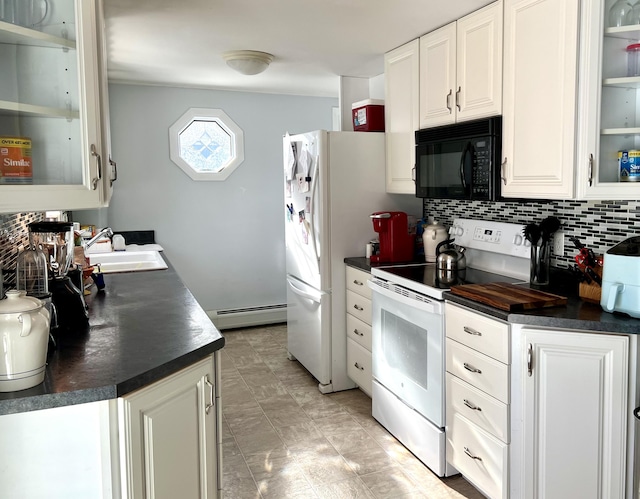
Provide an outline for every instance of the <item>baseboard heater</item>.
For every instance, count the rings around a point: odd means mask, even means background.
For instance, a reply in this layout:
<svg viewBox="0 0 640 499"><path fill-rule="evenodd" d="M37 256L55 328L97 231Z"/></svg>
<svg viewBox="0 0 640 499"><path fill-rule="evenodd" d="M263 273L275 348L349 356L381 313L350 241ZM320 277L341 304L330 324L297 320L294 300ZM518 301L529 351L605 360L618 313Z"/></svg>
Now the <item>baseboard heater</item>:
<svg viewBox="0 0 640 499"><path fill-rule="evenodd" d="M214 311L208 311L207 313L217 328L221 330L278 323L286 322L287 318L287 304L250 307L233 309L226 309Z"/></svg>

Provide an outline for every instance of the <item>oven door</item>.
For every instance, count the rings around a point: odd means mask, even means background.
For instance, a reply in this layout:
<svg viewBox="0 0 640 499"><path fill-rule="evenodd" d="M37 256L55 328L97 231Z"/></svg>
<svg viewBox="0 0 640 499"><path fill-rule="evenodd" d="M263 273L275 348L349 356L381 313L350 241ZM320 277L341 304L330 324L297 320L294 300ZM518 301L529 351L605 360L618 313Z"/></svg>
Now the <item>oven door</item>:
<svg viewBox="0 0 640 499"><path fill-rule="evenodd" d="M444 321L443 302L424 297L423 301L402 295L373 284L372 305L373 309L372 324L372 335L373 377L408 406L420 413L438 427L443 428L445 424L444 409ZM416 294L409 291L410 296Z"/></svg>

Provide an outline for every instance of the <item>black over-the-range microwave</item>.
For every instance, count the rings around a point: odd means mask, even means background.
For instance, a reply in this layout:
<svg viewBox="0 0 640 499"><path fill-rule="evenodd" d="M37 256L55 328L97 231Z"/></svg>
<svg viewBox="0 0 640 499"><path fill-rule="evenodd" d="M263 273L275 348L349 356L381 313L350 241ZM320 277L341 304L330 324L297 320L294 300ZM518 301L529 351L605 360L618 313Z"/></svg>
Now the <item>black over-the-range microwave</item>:
<svg viewBox="0 0 640 499"><path fill-rule="evenodd" d="M416 145L416 196L423 198L482 200L493 201L501 199L501 174L502 116L488 118L415 131Z"/></svg>

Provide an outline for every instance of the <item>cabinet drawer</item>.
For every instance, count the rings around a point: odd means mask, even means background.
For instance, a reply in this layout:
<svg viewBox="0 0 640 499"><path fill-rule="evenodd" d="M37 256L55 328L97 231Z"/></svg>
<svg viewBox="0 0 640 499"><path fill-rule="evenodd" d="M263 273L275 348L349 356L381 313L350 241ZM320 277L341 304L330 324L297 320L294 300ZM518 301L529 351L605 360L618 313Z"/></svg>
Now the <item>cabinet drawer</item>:
<svg viewBox="0 0 640 499"><path fill-rule="evenodd" d="M370 277L369 273L353 267L346 266L346 286L348 290L351 290L360 295L371 300L371 289L367 285L367 281Z"/></svg>
<svg viewBox="0 0 640 499"><path fill-rule="evenodd" d="M347 290L346 295L347 313L353 315L362 321L370 325L372 321L372 311L371 300L364 297L352 291Z"/></svg>
<svg viewBox="0 0 640 499"><path fill-rule="evenodd" d="M509 443L509 406L497 400L467 383L457 378L448 372L446 378L447 426L451 425L454 414L458 413L464 416L470 421L499 439L503 442Z"/></svg>
<svg viewBox="0 0 640 499"><path fill-rule="evenodd" d="M506 364L510 363L509 325L446 302L445 309L446 336L487 355Z"/></svg>
<svg viewBox="0 0 640 499"><path fill-rule="evenodd" d="M348 337L355 341L366 349L370 351L372 350L372 327L368 324L350 314L346 314L347 332Z"/></svg>
<svg viewBox="0 0 640 499"><path fill-rule="evenodd" d="M463 474L465 478L491 499L498 499L507 498L509 489L508 478L508 446L481 429L459 414L455 414L452 419L452 423L447 428L447 459L449 463Z"/></svg>
<svg viewBox="0 0 640 499"><path fill-rule="evenodd" d="M348 337L347 342L347 374L367 395L371 396L372 388L372 363L371 352L367 350Z"/></svg>
<svg viewBox="0 0 640 499"><path fill-rule="evenodd" d="M446 370L464 381L505 403L509 403L509 366L506 365L448 338L446 338Z"/></svg>

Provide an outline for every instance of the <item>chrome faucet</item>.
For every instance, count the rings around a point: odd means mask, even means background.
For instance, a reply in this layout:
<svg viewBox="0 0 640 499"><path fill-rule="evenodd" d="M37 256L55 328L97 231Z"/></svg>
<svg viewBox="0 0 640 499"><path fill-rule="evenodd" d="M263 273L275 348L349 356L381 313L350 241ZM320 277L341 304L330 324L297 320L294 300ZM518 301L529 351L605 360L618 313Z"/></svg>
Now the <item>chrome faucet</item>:
<svg viewBox="0 0 640 499"><path fill-rule="evenodd" d="M106 227L102 229L100 229L100 230L95 236L85 243L85 249L87 249L97 242L101 237L106 236L110 238L114 235L113 231L110 227Z"/></svg>

